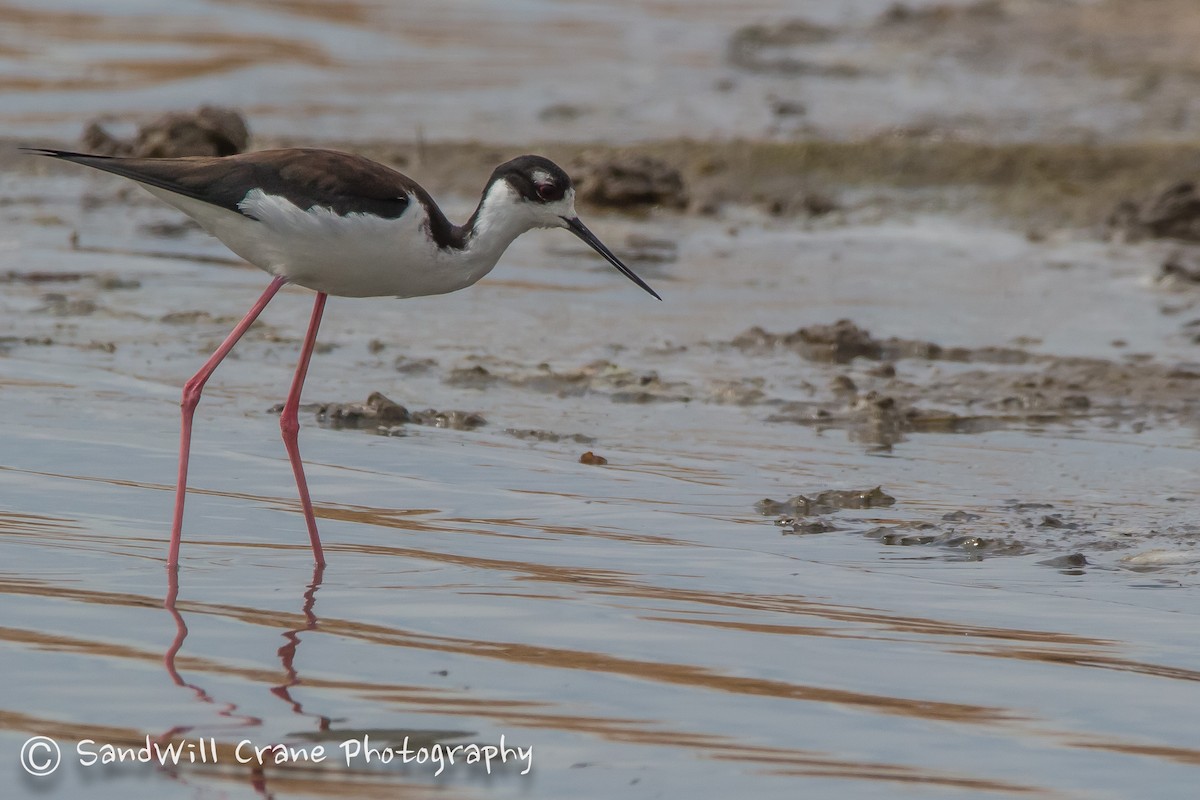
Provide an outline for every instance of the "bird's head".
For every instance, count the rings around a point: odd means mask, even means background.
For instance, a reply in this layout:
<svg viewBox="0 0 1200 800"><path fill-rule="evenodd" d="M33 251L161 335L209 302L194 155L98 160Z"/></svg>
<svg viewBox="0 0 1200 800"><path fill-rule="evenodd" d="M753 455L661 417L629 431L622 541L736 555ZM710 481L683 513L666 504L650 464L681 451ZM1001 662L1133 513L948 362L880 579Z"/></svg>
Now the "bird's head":
<svg viewBox="0 0 1200 800"><path fill-rule="evenodd" d="M563 169L548 159L533 154L516 158L497 167L489 181L489 197L496 189L504 189L499 202L508 207L507 212L520 217L522 223L529 228L566 228L595 250L620 272L657 299L662 298L633 272L582 223L575 210L575 191L572 180Z"/></svg>

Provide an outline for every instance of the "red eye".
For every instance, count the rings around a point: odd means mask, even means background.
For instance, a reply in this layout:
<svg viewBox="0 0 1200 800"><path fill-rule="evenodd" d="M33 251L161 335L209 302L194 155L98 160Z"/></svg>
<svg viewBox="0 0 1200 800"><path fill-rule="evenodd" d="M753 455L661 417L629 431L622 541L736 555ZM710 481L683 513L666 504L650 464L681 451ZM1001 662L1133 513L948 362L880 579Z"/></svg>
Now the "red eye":
<svg viewBox="0 0 1200 800"><path fill-rule="evenodd" d="M544 201L551 201L560 199L562 195L557 186L552 183L540 183L536 185L537 195Z"/></svg>

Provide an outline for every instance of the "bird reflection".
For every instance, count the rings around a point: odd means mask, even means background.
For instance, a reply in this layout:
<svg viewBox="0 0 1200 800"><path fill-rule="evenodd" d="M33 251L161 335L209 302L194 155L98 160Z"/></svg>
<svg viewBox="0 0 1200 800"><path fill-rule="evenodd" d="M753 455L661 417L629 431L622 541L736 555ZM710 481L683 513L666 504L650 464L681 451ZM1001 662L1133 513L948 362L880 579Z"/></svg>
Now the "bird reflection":
<svg viewBox="0 0 1200 800"><path fill-rule="evenodd" d="M332 721L330 717L304 711L302 703L290 695L292 688L302 683L295 661L303 632L315 630L320 625L315 610L316 594L322 583L324 567L316 564L311 580L303 594L302 610L304 625L281 632L285 642L277 651L284 673L284 681L270 688L270 693L286 702L295 714L316 719L318 731L328 731ZM240 712L236 703L219 701L201 686L184 678L176 664L176 659L182 648L188 634L187 624L177 605L179 590L178 569L168 569L168 589L163 605L174 621L176 629L175 636L163 656L164 667L175 685L189 689L201 702L217 706L219 715L231 721L239 728L261 726L262 718ZM183 738L194 729L195 725L178 725L158 736L158 743L164 745L175 739ZM271 797L267 790L265 776L256 768L252 773L251 786L264 797Z"/></svg>
<svg viewBox="0 0 1200 800"><path fill-rule="evenodd" d="M288 703L297 715L317 718L319 731L328 731L332 720L327 716L310 713L303 710L302 704L291 696L290 689L301 683L294 661L302 632L315 630L319 622L314 610L316 593L322 582L324 566L319 564L314 567L312 580L303 596L304 602L302 609L305 619L305 626L285 631L282 635L288 641L276 651L279 656L287 678L286 682L272 688L270 692Z"/></svg>

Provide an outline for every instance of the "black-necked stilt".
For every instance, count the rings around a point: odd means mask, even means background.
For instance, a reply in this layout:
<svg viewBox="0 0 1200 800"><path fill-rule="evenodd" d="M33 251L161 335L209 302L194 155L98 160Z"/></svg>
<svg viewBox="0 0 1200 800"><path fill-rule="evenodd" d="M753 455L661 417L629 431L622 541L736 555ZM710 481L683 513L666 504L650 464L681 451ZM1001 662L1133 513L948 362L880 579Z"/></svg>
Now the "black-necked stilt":
<svg viewBox="0 0 1200 800"><path fill-rule="evenodd" d="M592 247L619 271L657 299L662 299L588 230L575 213L572 181L562 169L543 157L525 155L502 164L493 171L476 210L464 226L453 225L422 187L401 173L359 156L321 149L281 149L230 156L157 159L105 157L44 148L25 148L28 152L73 162L129 178L191 217L241 257L274 276L263 294L203 366L184 386L179 467L168 566L178 565L193 416L205 382L282 286L291 282L317 292L301 355L280 419L283 440L294 472L316 563L325 563L298 447L298 410L301 393L327 296L395 296L403 298L441 294L467 288L488 274L518 235L535 228L566 228Z"/></svg>

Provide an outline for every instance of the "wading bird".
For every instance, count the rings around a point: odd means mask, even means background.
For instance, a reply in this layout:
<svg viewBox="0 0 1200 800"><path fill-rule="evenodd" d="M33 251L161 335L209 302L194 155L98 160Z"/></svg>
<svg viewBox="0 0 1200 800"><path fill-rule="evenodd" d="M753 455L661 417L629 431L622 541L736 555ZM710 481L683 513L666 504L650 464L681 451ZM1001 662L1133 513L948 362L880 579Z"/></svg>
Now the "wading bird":
<svg viewBox="0 0 1200 800"><path fill-rule="evenodd" d="M192 218L236 254L273 276L264 293L183 389L180 455L168 567L178 565L193 416L207 379L285 283L299 285L317 292L296 372L280 418L281 433L295 477L316 563L325 562L298 446L298 409L303 385L328 295L355 297L390 296L405 298L449 293L469 287L490 272L508 246L522 233L537 228L566 228L594 249L619 271L655 298L662 300L579 220L574 207L575 192L570 177L550 160L527 154L496 167L471 218L462 226L450 222L426 190L405 175L360 156L319 149L279 149L230 156L152 159L108 157L41 148L25 148L27 152L75 163L128 178Z"/></svg>

